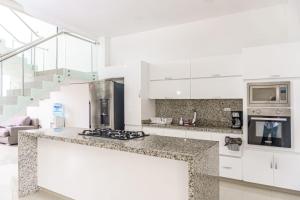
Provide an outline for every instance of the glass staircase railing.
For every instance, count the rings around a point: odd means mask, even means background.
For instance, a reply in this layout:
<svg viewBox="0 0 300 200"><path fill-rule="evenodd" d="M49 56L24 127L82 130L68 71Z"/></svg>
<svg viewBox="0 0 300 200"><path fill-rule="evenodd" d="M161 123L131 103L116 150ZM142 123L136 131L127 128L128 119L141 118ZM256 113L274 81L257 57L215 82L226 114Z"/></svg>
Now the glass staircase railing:
<svg viewBox="0 0 300 200"><path fill-rule="evenodd" d="M38 100L49 97L50 92L59 88L60 84L79 81L92 81L97 79L97 75L95 69L95 65L97 60L96 55L97 42L91 40L69 32L60 32L49 37L32 42L4 55L0 55L0 121L7 119L17 113L25 111L26 107Z"/></svg>
<svg viewBox="0 0 300 200"><path fill-rule="evenodd" d="M30 16L20 12L4 6L0 5L0 39L5 42L6 47L10 50L20 47L31 42L40 38L43 38L56 33L57 27L34 18ZM2 53L0 50L0 54Z"/></svg>

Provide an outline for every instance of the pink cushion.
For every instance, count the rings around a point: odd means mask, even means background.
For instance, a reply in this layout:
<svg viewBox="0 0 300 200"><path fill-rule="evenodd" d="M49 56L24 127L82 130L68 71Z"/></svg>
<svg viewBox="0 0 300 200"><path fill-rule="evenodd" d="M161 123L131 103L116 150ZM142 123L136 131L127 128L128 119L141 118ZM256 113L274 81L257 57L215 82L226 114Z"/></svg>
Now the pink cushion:
<svg viewBox="0 0 300 200"><path fill-rule="evenodd" d="M8 130L5 128L0 128L0 137L8 137L10 135Z"/></svg>

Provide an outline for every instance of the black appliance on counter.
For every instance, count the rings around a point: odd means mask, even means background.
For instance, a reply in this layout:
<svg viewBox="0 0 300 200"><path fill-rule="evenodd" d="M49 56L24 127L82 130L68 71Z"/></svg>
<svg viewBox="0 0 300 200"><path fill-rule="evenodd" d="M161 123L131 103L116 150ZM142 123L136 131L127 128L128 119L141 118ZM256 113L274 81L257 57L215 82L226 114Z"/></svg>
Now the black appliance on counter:
<svg viewBox="0 0 300 200"><path fill-rule="evenodd" d="M243 112L241 111L232 111L231 114L232 120L232 124L231 128L236 129L241 129L243 124Z"/></svg>
<svg viewBox="0 0 300 200"><path fill-rule="evenodd" d="M101 129L85 130L81 133L79 133L79 135L86 136L98 137L105 138L123 140L128 140L133 139L140 138L148 136L144 132L140 131L130 131L118 130L114 130L106 128L107 129Z"/></svg>
<svg viewBox="0 0 300 200"><path fill-rule="evenodd" d="M100 80L102 81L97 81L89 83L90 102L89 103L89 111L90 116L89 121L89 129L107 129L124 130L124 84L113 80Z"/></svg>
<svg viewBox="0 0 300 200"><path fill-rule="evenodd" d="M270 146L287 148L291 148L291 110L288 108L248 108L248 144Z"/></svg>

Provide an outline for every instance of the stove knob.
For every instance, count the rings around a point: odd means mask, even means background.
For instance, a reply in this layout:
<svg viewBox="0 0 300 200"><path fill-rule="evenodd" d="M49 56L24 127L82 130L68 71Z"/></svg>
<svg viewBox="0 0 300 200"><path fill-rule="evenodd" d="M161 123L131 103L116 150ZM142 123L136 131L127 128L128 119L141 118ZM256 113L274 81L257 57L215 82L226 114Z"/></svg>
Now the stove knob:
<svg viewBox="0 0 300 200"><path fill-rule="evenodd" d="M282 111L278 109L276 110L276 114L282 114Z"/></svg>

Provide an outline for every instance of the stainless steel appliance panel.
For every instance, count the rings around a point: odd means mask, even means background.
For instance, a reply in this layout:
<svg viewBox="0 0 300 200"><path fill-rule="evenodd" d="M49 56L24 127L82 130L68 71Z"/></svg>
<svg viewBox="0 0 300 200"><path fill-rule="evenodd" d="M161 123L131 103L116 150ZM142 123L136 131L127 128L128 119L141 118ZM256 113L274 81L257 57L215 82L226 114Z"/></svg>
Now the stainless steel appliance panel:
<svg viewBox="0 0 300 200"><path fill-rule="evenodd" d="M260 82L257 82L253 83L248 83L248 106L251 107L289 107L290 105L290 82Z"/></svg>
<svg viewBox="0 0 300 200"><path fill-rule="evenodd" d="M270 108L258 108L256 109L252 108L248 110L248 144L280 147L287 148L291 148L291 110L287 108L276 108L278 109Z"/></svg>
<svg viewBox="0 0 300 200"><path fill-rule="evenodd" d="M88 127L92 129L99 128L108 128L122 130L124 129L124 85L120 83L117 83L111 80L103 80L89 83L90 97L90 127Z"/></svg>

